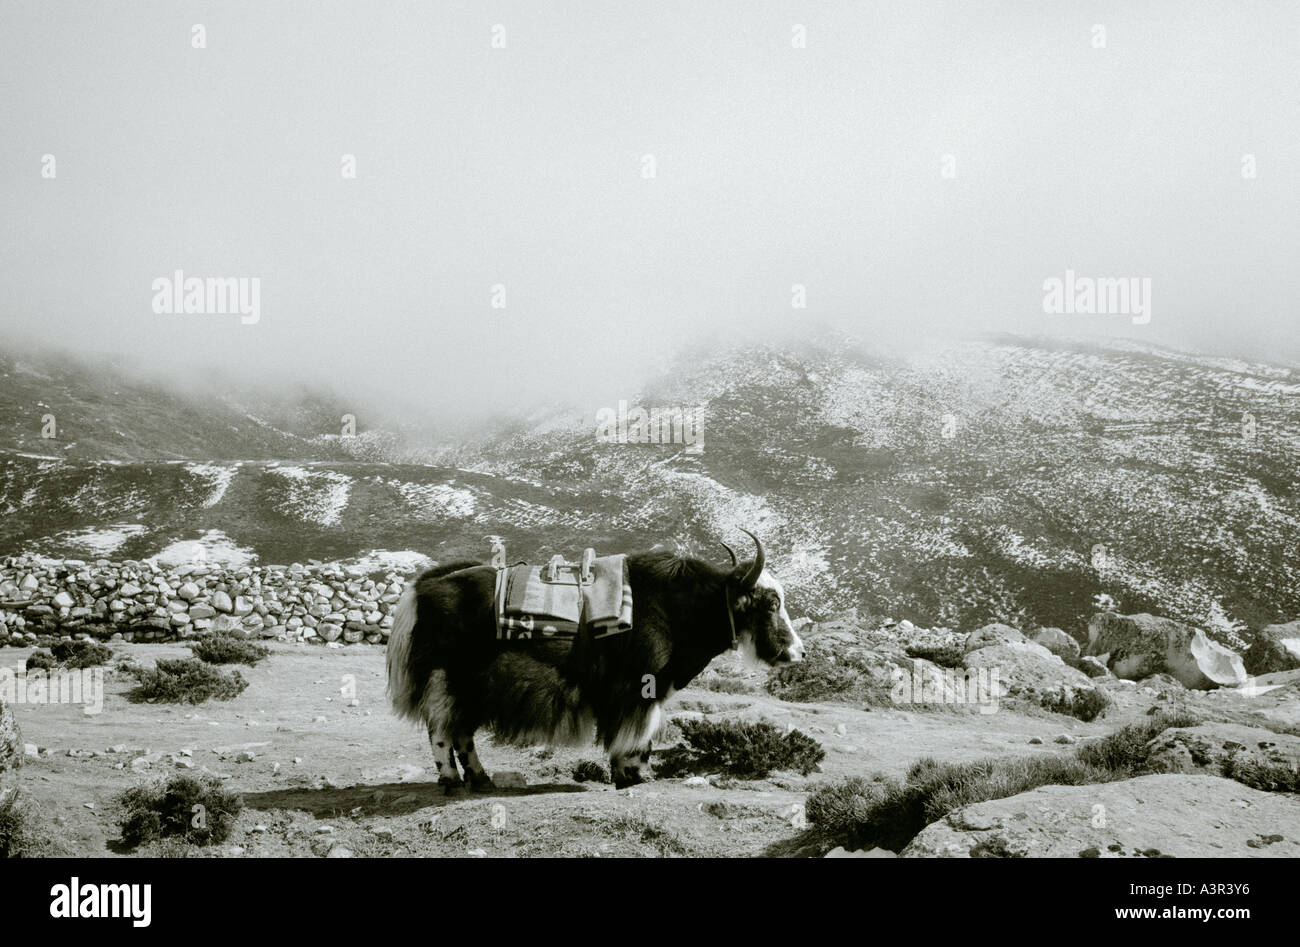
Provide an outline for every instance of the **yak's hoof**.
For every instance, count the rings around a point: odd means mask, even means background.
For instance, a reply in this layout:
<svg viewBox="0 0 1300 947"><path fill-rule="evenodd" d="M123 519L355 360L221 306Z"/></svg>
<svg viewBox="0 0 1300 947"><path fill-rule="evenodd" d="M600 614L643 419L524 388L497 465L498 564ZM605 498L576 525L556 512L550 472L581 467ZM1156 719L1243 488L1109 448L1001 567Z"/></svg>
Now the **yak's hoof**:
<svg viewBox="0 0 1300 947"><path fill-rule="evenodd" d="M622 789L631 787L645 782L644 778L638 773L634 773L629 775L615 775L613 781L616 789Z"/></svg>
<svg viewBox="0 0 1300 947"><path fill-rule="evenodd" d="M465 785L463 780L458 778L454 780L444 779L439 780L438 785L442 787L445 795L451 795L462 789Z"/></svg>
<svg viewBox="0 0 1300 947"><path fill-rule="evenodd" d="M492 791L496 788L494 783L490 776L486 772L482 773L473 773L471 772L468 777L468 784L472 791L477 792L488 792Z"/></svg>

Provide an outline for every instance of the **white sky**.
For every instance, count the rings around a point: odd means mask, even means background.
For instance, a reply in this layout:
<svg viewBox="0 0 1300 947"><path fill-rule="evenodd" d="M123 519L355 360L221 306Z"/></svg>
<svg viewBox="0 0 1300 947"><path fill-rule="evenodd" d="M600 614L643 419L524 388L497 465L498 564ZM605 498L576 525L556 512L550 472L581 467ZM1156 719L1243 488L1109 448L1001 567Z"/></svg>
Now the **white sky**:
<svg viewBox="0 0 1300 947"><path fill-rule="evenodd" d="M206 365L265 379L309 380L448 411L523 405L570 394L613 404L677 347L717 334L769 335L823 321L890 342L970 330L1121 334L1192 349L1300 364L1300 4L1288 2L1000 3L932 2L369 2L0 2L0 334L71 347L136 353L180 379L201 375ZM1069 269L1083 275L1152 278L1152 323L1134 327L1125 316L1045 316L1042 282ZM151 282L180 267L189 275L260 277L263 319L251 327L230 316L153 314ZM790 308L793 283L807 285L808 309ZM341 178L342 154L357 155L358 179ZM491 285L506 285L507 309L489 307ZM1242 155L1255 154L1259 177L1242 180ZM192 24L206 26L207 49L191 49ZM57 179L41 179L43 154L57 157ZM807 49L791 48L792 25L806 25ZM940 177L942 155L955 155L957 178ZM1092 24L1106 26L1106 49L1092 48ZM657 178L642 178L643 154L656 156ZM506 49L490 48L496 23L505 25Z"/></svg>

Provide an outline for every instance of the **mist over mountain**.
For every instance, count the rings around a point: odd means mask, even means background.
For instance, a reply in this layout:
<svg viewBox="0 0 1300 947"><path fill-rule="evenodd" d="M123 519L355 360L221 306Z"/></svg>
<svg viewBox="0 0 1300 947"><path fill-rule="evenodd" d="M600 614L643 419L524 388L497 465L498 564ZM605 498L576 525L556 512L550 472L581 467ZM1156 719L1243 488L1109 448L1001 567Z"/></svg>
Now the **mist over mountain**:
<svg viewBox="0 0 1300 947"><path fill-rule="evenodd" d="M534 559L584 548L629 551L658 543L724 562L719 539L745 549L744 526L761 534L797 613L823 615L847 608L966 630L987 621L1079 627L1105 594L1127 612L1147 610L1198 624L1226 643L1239 644L1261 625L1300 615L1300 509L1295 498L1300 455L1300 373L1290 369L1117 342L1089 345L999 336L887 353L829 331L799 347L735 343L682 354L670 368L607 412L700 413L700 443L692 446L665 426L661 443L638 443L635 424L621 443L599 438L594 408L547 407L441 438L428 426L358 426L356 436L340 436L338 418L347 398L317 393L261 406L206 394L202 400L99 368L6 356L0 363L0 406L24 423L4 426L0 469L0 550L58 556L280 562L352 558L410 569L427 557L488 556L487 535L502 535L511 557ZM47 409L58 418L58 436L42 439L39 416Z"/></svg>

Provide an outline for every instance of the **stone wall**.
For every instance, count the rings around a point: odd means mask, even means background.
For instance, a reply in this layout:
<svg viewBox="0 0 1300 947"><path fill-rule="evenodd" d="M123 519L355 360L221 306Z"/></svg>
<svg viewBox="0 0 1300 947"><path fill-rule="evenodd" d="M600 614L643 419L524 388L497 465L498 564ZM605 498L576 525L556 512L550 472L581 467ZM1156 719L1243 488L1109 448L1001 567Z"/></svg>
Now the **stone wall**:
<svg viewBox="0 0 1300 947"><path fill-rule="evenodd" d="M226 631L253 637L330 642L383 644L393 624L391 614L409 577L393 572L369 573L356 567L335 564L221 568L200 563L165 569L148 562L97 560L93 562L31 558L0 559L0 645L29 646L44 636L89 636L103 640L119 636L126 641L162 641L188 638L211 631Z"/></svg>

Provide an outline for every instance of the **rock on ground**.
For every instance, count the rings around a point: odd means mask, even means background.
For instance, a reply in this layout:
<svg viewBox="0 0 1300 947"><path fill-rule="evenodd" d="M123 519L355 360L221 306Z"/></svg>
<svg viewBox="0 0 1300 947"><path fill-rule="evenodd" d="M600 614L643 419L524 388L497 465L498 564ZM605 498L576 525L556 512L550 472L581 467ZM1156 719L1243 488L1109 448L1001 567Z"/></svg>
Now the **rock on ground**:
<svg viewBox="0 0 1300 947"><path fill-rule="evenodd" d="M924 829L900 854L907 857L1300 857L1300 801L1282 794L1262 792L1221 777L1198 775L1151 775L1109 783L1073 786L1047 786L1004 799L992 800L958 809Z"/></svg>
<svg viewBox="0 0 1300 947"><path fill-rule="evenodd" d="M1240 685L1247 677L1241 658L1230 650L1210 640L1201 630L1167 619L1144 613L1126 616L1108 612L1095 614L1089 625L1088 655L1103 656L1107 666L1117 677L1136 680L1161 672L1168 672L1188 688L1199 689Z"/></svg>
<svg viewBox="0 0 1300 947"><path fill-rule="evenodd" d="M1275 624L1267 626L1260 631L1255 642L1245 655L1244 664L1247 673L1257 675L1300 668L1300 620L1284 624Z"/></svg>

